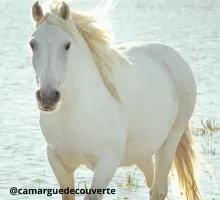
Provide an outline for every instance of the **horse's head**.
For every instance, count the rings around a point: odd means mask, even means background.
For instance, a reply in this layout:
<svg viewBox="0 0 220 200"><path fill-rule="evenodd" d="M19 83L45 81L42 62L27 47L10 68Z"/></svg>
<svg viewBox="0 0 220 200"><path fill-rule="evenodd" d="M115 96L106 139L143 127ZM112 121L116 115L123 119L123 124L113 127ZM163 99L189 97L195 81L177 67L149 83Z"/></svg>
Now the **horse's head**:
<svg viewBox="0 0 220 200"><path fill-rule="evenodd" d="M69 96L70 92L76 94L76 91L81 93L85 92L86 85L90 86L93 81L97 86L97 81L100 81L100 74L104 84L114 98L120 100L115 87L111 80L112 69L115 64L127 63L127 60L122 56L112 47L111 40L111 34L109 30L98 25L100 17L95 16L90 13L71 12L68 5L65 3L60 4L56 1L50 5L50 12L44 14L42 9L38 2L34 3L32 7L32 17L35 22L36 29L31 38L30 44L33 54L32 60L35 73L36 73L36 81L39 88L36 92L36 96L39 109L46 111L51 111L55 110L61 98L64 103L74 95ZM83 90L79 89L83 86Z"/></svg>
<svg viewBox="0 0 220 200"><path fill-rule="evenodd" d="M40 23L39 24L36 29L31 38L29 43L33 53L32 58L33 67L36 74L36 81L39 88L36 92L36 97L38 104L39 109L45 111L54 111L56 108L61 96L60 88L62 84L63 84L69 56L72 46L72 39L70 35L62 30L60 27L48 22L47 20L44 20L44 16L43 11L41 7L37 1L32 7L32 17L36 24ZM62 5L59 10L59 15L61 20L68 20L70 17L70 11L68 6L66 3L62 3Z"/></svg>

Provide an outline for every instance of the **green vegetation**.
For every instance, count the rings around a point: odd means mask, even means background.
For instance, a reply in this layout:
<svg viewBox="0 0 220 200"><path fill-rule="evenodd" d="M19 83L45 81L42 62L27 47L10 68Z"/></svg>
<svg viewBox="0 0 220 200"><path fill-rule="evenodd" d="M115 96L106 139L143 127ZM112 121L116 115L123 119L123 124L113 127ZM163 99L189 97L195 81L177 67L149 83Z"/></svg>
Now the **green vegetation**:
<svg viewBox="0 0 220 200"><path fill-rule="evenodd" d="M132 173L132 170L127 173L126 177L126 181L124 183L120 183L118 184L119 188L123 189L127 189L132 192L136 192L138 189L138 180L135 181L135 174L138 168L135 168Z"/></svg>
<svg viewBox="0 0 220 200"><path fill-rule="evenodd" d="M215 120L211 120L210 118L206 120L203 120L203 117L201 120L201 127L192 129L195 136L204 136L208 137L208 143L206 140L205 145L201 140L201 143L204 153L209 153L207 154L215 155L216 150L213 146L213 135L218 133L218 132L220 129L220 125L216 123L216 121Z"/></svg>

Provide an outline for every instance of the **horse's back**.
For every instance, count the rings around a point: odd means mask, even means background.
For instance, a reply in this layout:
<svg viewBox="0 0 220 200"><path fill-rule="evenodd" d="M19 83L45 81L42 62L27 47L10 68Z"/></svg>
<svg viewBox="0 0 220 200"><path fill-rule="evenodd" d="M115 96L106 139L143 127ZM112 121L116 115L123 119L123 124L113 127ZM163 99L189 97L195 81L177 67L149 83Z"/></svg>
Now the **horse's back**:
<svg viewBox="0 0 220 200"><path fill-rule="evenodd" d="M160 85L166 87L169 91L173 89L175 90L173 96L174 100L176 97L176 93L182 92L181 87L189 88L192 94L192 102L195 101L196 93L196 85L192 71L189 65L179 53L175 50L169 46L163 44L157 43L131 42L126 43L122 43L118 45L118 50L130 58L134 65L123 71L126 76L137 82L136 83L132 82L129 86L132 84L140 84L146 88L141 90L142 94L146 89L152 89L159 92L161 90ZM172 95L172 91L171 93L168 95ZM132 89L128 88L132 91Z"/></svg>
<svg viewBox="0 0 220 200"><path fill-rule="evenodd" d="M181 55L175 50L171 47L167 45L159 43L155 43L135 42L129 42L125 43L121 43L117 45L117 49L127 55L133 57L135 56L135 60L137 57L134 55L143 54L148 58L152 58L163 64L165 64L165 67L168 67L174 79L183 80L184 80L186 83L188 79L194 86L196 84L195 83L193 75L191 69L189 65Z"/></svg>
<svg viewBox="0 0 220 200"><path fill-rule="evenodd" d="M127 149L128 155L124 155L129 157L129 152L135 152L139 154L148 152L150 157L160 147L168 135L170 130L172 127L176 118L179 106L177 80L182 80L181 75L186 74L181 84L190 81L190 83L194 84L194 80L190 69L188 65L180 55L168 46L162 44L154 43L148 44L131 42L118 45L118 50L129 57L133 63L133 66L124 68L121 73L124 73L122 81L128 84L127 85L119 84L119 89L125 109L125 114L128 126L128 136Z"/></svg>

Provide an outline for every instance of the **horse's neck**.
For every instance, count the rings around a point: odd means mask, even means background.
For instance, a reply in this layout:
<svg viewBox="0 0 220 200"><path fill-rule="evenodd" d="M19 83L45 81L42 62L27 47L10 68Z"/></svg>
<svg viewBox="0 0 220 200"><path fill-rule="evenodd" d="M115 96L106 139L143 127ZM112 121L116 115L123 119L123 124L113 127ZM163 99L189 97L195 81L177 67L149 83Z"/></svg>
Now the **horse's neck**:
<svg viewBox="0 0 220 200"><path fill-rule="evenodd" d="M69 101L72 105L73 100L74 101L78 98L83 98L82 95L86 96L85 95L85 93L87 93L91 95L95 95L94 91L94 87L97 87L97 85L102 86L103 82L101 78L97 67L94 61L91 53L87 45L83 45L80 49L79 51L70 52L74 56L70 56L69 59L67 68L66 79L65 83L62 90L65 100L64 98L64 103Z"/></svg>

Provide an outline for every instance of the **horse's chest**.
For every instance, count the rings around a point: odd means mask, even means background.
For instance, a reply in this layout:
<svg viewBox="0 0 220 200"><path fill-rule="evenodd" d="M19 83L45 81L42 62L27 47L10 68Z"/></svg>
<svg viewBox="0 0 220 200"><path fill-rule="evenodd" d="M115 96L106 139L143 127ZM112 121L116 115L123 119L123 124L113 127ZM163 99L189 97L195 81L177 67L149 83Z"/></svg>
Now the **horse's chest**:
<svg viewBox="0 0 220 200"><path fill-rule="evenodd" d="M41 123L41 129L47 143L48 144L54 148L70 149L69 150L69 151L80 152L84 153L85 150L85 152L90 151L92 147L95 147L95 143L94 138L91 137L88 130L85 129L85 127L77 127L72 124L72 125L65 123L56 123L52 126L51 127L49 122L45 121L45 122Z"/></svg>
<svg viewBox="0 0 220 200"><path fill-rule="evenodd" d="M54 149L60 149L64 152L72 152L84 155L92 154L97 157L109 148L115 147L119 145L118 140L116 141L114 125L108 124L109 120L105 120L96 118L96 119L89 118L89 120L87 116L84 117L71 115L71 118L66 117L46 116L41 116L40 123L42 132L44 136L47 143Z"/></svg>
<svg viewBox="0 0 220 200"><path fill-rule="evenodd" d="M76 169L81 164L88 166L88 168L91 168L90 160L87 159L88 152L94 152L94 155L99 154L98 152L99 148L97 148L96 142L90 138L88 139L85 134L78 134L76 133L83 129L82 128L76 129L73 130L72 125L69 125L60 123L56 123L55 122L53 126L49 125L51 124L50 120L43 120L43 122L41 122L41 126L42 132L45 138L46 142L59 158L63 164L67 169Z"/></svg>

